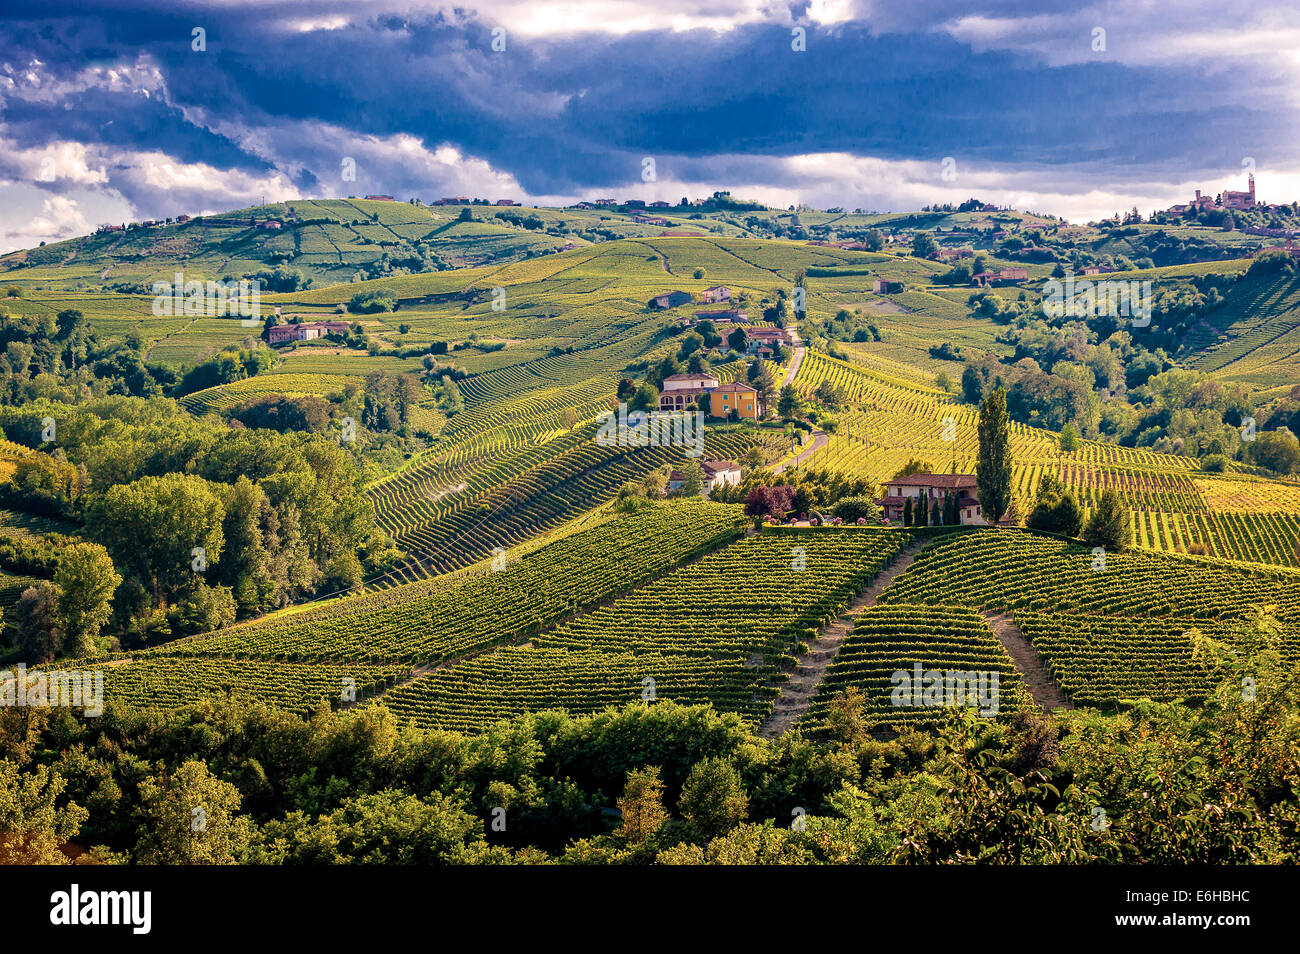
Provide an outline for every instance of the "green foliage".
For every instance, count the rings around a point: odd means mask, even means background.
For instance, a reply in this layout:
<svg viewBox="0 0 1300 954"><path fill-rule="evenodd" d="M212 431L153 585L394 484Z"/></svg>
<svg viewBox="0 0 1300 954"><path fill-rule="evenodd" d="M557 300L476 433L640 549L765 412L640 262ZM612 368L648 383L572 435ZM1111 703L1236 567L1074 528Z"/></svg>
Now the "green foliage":
<svg viewBox="0 0 1300 954"><path fill-rule="evenodd" d="M981 408L978 425L979 453L976 471L978 491L982 513L991 523L996 523L1008 510L1011 494L1012 461L1005 393L999 388L986 398Z"/></svg>
<svg viewBox="0 0 1300 954"><path fill-rule="evenodd" d="M358 292L352 296L347 305L348 311L357 314L370 314L394 311L398 305L396 294L392 289L374 289Z"/></svg>
<svg viewBox="0 0 1300 954"><path fill-rule="evenodd" d="M1090 546L1103 548L1109 552L1118 552L1128 548L1132 542L1131 515L1117 493L1108 487L1103 493L1097 506L1090 514L1083 532L1083 539Z"/></svg>
<svg viewBox="0 0 1300 954"><path fill-rule="evenodd" d="M678 807L683 818L706 839L712 839L726 834L746 819L748 807L748 797L739 773L731 762L720 758L709 758L693 766L683 785Z"/></svg>

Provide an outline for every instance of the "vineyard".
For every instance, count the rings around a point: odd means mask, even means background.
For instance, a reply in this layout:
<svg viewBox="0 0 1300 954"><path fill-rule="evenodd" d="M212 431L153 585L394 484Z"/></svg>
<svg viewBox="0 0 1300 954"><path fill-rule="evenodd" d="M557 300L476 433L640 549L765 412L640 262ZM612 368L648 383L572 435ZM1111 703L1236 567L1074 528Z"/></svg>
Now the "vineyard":
<svg viewBox="0 0 1300 954"><path fill-rule="evenodd" d="M810 465L858 473L879 482L891 478L912 458L926 461L939 472L973 473L978 452L977 407L958 403L934 388L909 380L901 367L896 370L877 361L869 365L845 362L810 351L801 365L795 384L809 399L822 381L833 383L843 394L848 407L838 415L839 425L826 447L811 456ZM1102 442L1082 441L1078 449L1067 454L1060 452L1055 433L1011 422L1014 491L1025 499L1032 499L1044 473L1052 473L1068 485L1084 509L1094 505L1106 489L1114 489L1135 509L1194 512L1208 509L1201 487L1192 476L1195 460Z"/></svg>
<svg viewBox="0 0 1300 954"><path fill-rule="evenodd" d="M674 701L686 704L711 702L719 710L738 712L750 722L757 722L766 711L776 690L767 685L773 670L765 666L747 667L730 662L683 656L524 648L506 648L433 673L385 694L380 701L403 721L426 727L478 732L501 720L524 713L563 708L572 713L589 713L634 702Z"/></svg>
<svg viewBox="0 0 1300 954"><path fill-rule="evenodd" d="M891 694L904 681L893 678L899 671L911 678L918 664L922 672L998 674L996 703L997 713L1014 711L1029 701L1014 662L978 612L965 608L899 603L870 607L856 618L853 630L836 655L812 702L808 719L811 724L825 719L835 695L853 686L865 695L864 718L875 727L896 729L941 718L949 703L927 705L903 695L904 705L894 705Z"/></svg>
<svg viewBox="0 0 1300 954"><path fill-rule="evenodd" d="M1220 643L1220 651L1231 654L1239 641L1234 627L1172 619L1132 619L1019 612L1015 614L1017 624L1049 666L1054 676L1076 704L1111 709L1138 697L1168 701L1176 699L1199 701L1229 674L1215 661L1215 650L1209 641ZM1300 631L1286 630L1280 648L1283 660L1292 666L1300 661Z"/></svg>
<svg viewBox="0 0 1300 954"><path fill-rule="evenodd" d="M234 628L202 638L174 643L152 652L153 656L223 657L304 661L344 660L374 664L432 662L458 657L487 647L518 641L565 617L664 573L676 564L738 536L743 522L737 507L703 503L655 507L568 537L513 562L506 553L504 568L486 570L459 583L402 601L384 600L372 609L366 596L349 602L351 614L336 605L322 618L289 616L282 625L273 621Z"/></svg>
<svg viewBox="0 0 1300 954"><path fill-rule="evenodd" d="M1300 561L1300 514L1277 512L1224 512L1172 513L1153 511L1138 511L1133 514L1135 542L1138 546L1154 550L1184 552L1199 544L1206 548L1207 555L1234 560L1297 567Z"/></svg>
<svg viewBox="0 0 1300 954"><path fill-rule="evenodd" d="M103 673L105 704L160 709L185 707L207 697L228 694L239 700L304 714L323 702L337 707L345 702L360 701L388 688L409 672L405 666L312 665L259 661L246 662L154 656L149 658L91 666L86 671Z"/></svg>
<svg viewBox="0 0 1300 954"><path fill-rule="evenodd" d="M882 594L881 602L943 604L981 609L1018 609L1122 616L1175 617L1204 620L1242 619L1250 614L1252 605L1274 606L1279 616L1290 621L1300 616L1300 571L1138 551L1104 555L1104 568L1094 569L1096 558L1089 548L1030 532L977 529L947 535L925 549L911 568Z"/></svg>
<svg viewBox="0 0 1300 954"><path fill-rule="evenodd" d="M771 709L777 663L828 620L891 559L905 538L897 532L857 528L796 533L770 532L733 543L593 611L534 638L529 646L504 649L434 671L382 697L382 702L418 725L477 730L512 714L554 707L582 713L639 700L711 701L717 708L736 712L757 723Z"/></svg>

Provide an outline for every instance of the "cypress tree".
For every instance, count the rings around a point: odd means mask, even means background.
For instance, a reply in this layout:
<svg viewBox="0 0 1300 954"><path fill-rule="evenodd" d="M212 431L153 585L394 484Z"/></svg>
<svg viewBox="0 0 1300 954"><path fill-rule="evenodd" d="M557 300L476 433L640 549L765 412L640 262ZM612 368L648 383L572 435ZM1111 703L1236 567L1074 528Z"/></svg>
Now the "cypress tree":
<svg viewBox="0 0 1300 954"><path fill-rule="evenodd" d="M1131 530L1130 513L1115 490L1108 488L1103 492L1096 508L1089 517L1083 532L1083 538L1088 545L1094 547L1100 546L1110 552L1118 552L1127 548L1131 543Z"/></svg>
<svg viewBox="0 0 1300 954"><path fill-rule="evenodd" d="M913 513L912 498L908 497L905 500L903 515L903 526L912 526L913 522Z"/></svg>
<svg viewBox="0 0 1300 954"><path fill-rule="evenodd" d="M981 407L978 425L979 456L976 469L977 483L982 514L991 524L996 524L1009 509L1012 490L1012 460L1005 392L1000 386L985 399Z"/></svg>

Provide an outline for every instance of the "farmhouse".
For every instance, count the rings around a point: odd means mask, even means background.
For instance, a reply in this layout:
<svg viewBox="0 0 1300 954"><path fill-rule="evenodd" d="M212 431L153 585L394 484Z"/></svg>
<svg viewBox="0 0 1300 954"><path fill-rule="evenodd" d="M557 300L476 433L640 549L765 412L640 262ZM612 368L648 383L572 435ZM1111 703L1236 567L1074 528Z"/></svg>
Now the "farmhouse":
<svg viewBox="0 0 1300 954"><path fill-rule="evenodd" d="M975 255L973 249L965 248L942 248L939 252L940 259L947 260L972 258Z"/></svg>
<svg viewBox="0 0 1300 954"><path fill-rule="evenodd" d="M1023 267L1008 267L998 272L986 271L978 273L972 277L972 284L980 286L987 286L997 283L1012 283L1027 280L1027 270Z"/></svg>
<svg viewBox="0 0 1300 954"><path fill-rule="evenodd" d="M377 195L366 195L364 198L371 201L396 201L393 196L389 195L375 194Z"/></svg>
<svg viewBox="0 0 1300 954"><path fill-rule="evenodd" d="M701 301L708 303L716 303L724 301L729 301L731 297L731 290L726 286L715 286L705 290L701 295Z"/></svg>
<svg viewBox="0 0 1300 954"><path fill-rule="evenodd" d="M341 321L327 321L325 322L283 325L271 327L268 331L268 340L271 345L275 345L299 341L313 340L332 333L337 334L345 334L349 328L349 323Z"/></svg>
<svg viewBox="0 0 1300 954"><path fill-rule="evenodd" d="M690 293L678 290L662 293L649 300L650 308L665 309L672 308L689 302L693 299Z"/></svg>
<svg viewBox="0 0 1300 954"><path fill-rule="evenodd" d="M679 411L692 409L697 403L700 396L709 392L720 385L719 379L714 375L703 373L683 373L670 376L664 379L659 397L659 411Z"/></svg>
<svg viewBox="0 0 1300 954"><path fill-rule="evenodd" d="M274 230L278 230L282 228L282 223L278 220L271 219L260 223L259 227L263 229Z"/></svg>
<svg viewBox="0 0 1300 954"><path fill-rule="evenodd" d="M902 292L905 287L903 281L883 279L877 279L873 280L873 291L877 294L889 294Z"/></svg>
<svg viewBox="0 0 1300 954"><path fill-rule="evenodd" d="M706 460L700 463L706 489L711 490L719 486L738 485L741 480L741 466L733 460Z"/></svg>
<svg viewBox="0 0 1300 954"><path fill-rule="evenodd" d="M705 460L700 463L702 491L707 494L717 487L731 485L739 485L741 478L741 466L732 460ZM681 471L672 470L667 485L668 492L681 490L685 483L685 476Z"/></svg>
<svg viewBox="0 0 1300 954"><path fill-rule="evenodd" d="M756 389L748 385L730 382L713 389L710 393L710 416L718 418L727 418L734 412L742 419L757 419L759 414L759 404Z"/></svg>
<svg viewBox="0 0 1300 954"><path fill-rule="evenodd" d="M495 202L495 206L514 206L518 205L517 201L510 199L500 199Z"/></svg>
<svg viewBox="0 0 1300 954"><path fill-rule="evenodd" d="M794 345L796 340L793 333L787 329L772 327L753 327L745 329L751 350L764 345L771 346L775 344Z"/></svg>
<svg viewBox="0 0 1300 954"><path fill-rule="evenodd" d="M918 474L885 482L884 486L886 494L880 501L884 517L892 524L902 523L907 501L911 498L914 508L924 492L931 501L937 500L942 508L945 495L954 492L960 494L959 511L961 524L985 525L987 521L981 516L975 475L941 474Z"/></svg>

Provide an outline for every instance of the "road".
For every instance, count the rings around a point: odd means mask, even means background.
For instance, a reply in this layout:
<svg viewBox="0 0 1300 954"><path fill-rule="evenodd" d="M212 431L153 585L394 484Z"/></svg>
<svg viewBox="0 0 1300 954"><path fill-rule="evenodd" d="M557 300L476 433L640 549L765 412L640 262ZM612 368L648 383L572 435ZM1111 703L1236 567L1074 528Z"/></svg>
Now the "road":
<svg viewBox="0 0 1300 954"><path fill-rule="evenodd" d="M793 383L800 367L803 359L806 348L802 346L798 346L793 349L794 352L788 369L782 381L781 386L782 387Z"/></svg>
<svg viewBox="0 0 1300 954"><path fill-rule="evenodd" d="M771 471L775 474L780 474L790 467L800 465L815 452L828 445L829 439L827 433L815 428L812 432L812 440L799 455L791 460L774 466ZM798 372L807 348L801 345L794 347L791 362L782 380L782 387L792 384Z"/></svg>

